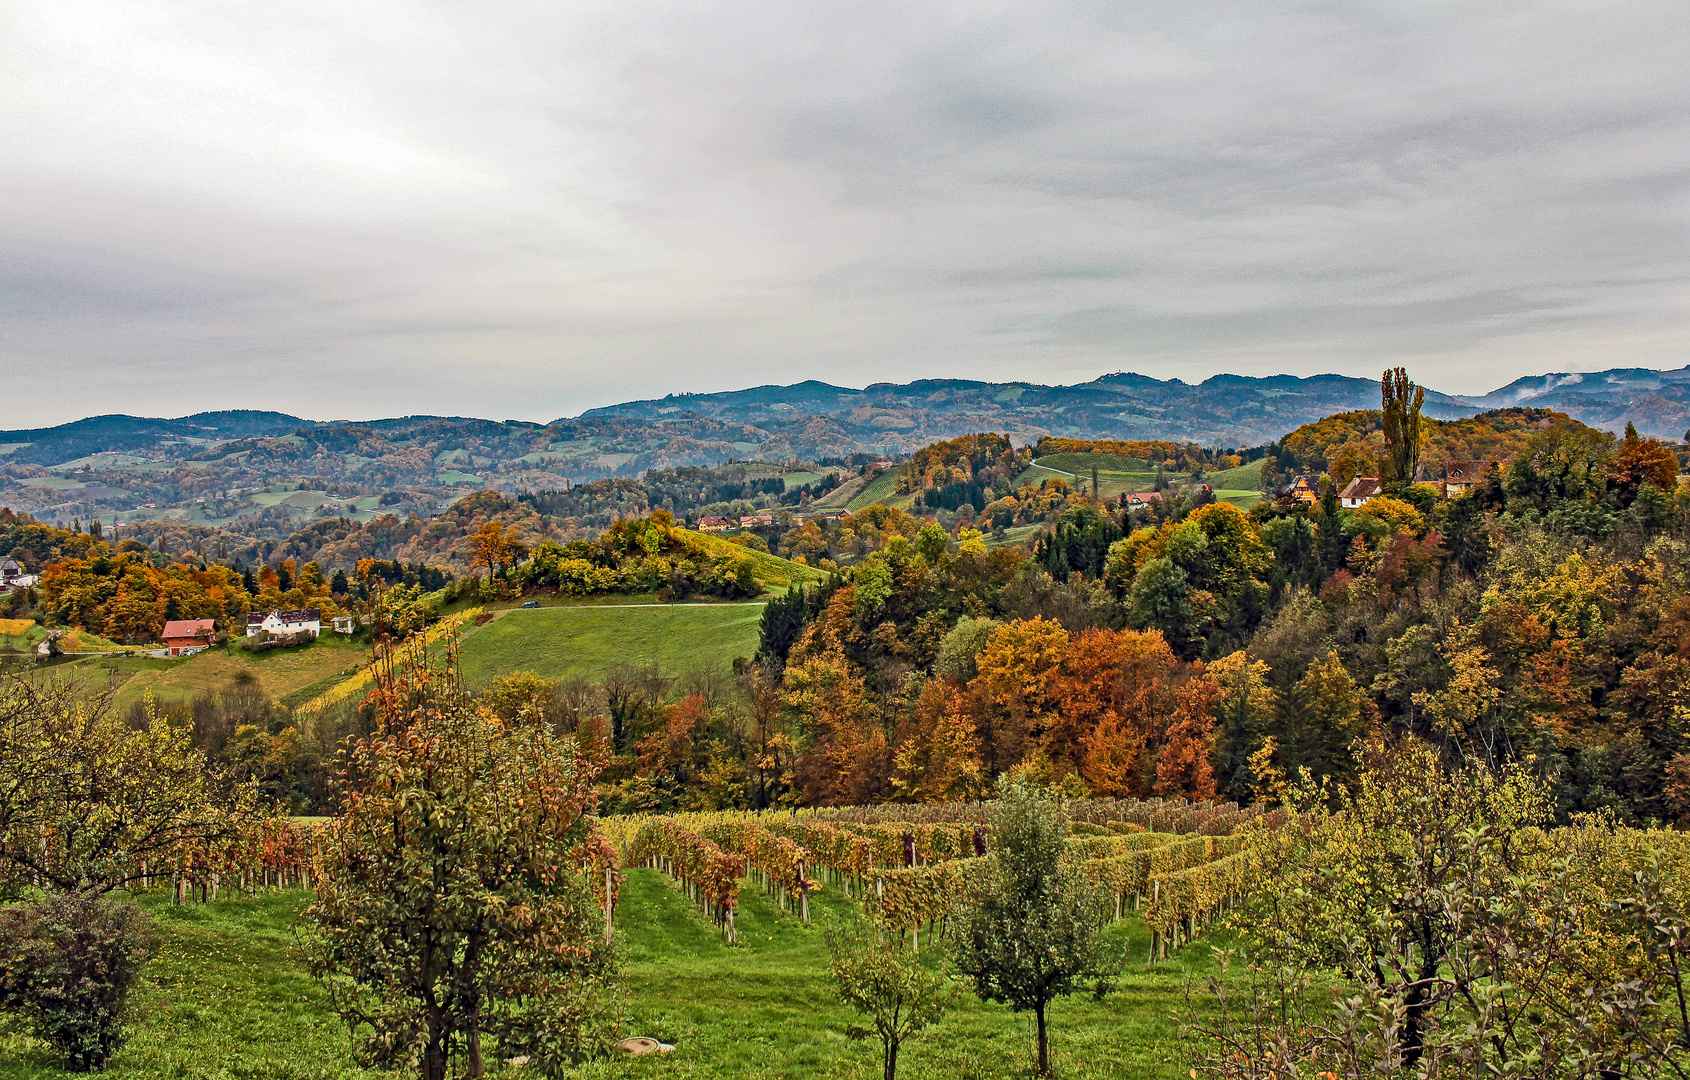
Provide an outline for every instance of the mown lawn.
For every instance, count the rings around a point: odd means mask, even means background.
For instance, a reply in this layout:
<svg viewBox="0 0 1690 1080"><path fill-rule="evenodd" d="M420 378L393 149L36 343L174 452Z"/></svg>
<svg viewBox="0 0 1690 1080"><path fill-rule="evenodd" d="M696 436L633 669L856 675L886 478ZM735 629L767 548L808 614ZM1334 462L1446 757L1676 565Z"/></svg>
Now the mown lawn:
<svg viewBox="0 0 1690 1080"><path fill-rule="evenodd" d="M742 897L739 945L730 948L667 879L653 871L632 870L618 914L618 936L625 960L624 1031L675 1044L670 1055L593 1063L577 1071L581 1077L788 1078L832 1077L871 1080L880 1076L876 1041L847 1039L846 1031L861 1020L835 1001L828 976L824 928L830 921L856 919L856 904L826 889L815 898L810 927L749 889ZM346 1033L296 958L293 922L307 895L294 891L181 908L147 900L163 931L163 948L144 976L129 1042L106 1075L121 1080L146 1077L184 1080L345 1080L378 1076L354 1066ZM1133 955L1116 989L1100 1002L1076 996L1052 1008L1053 1047L1059 1076L1073 1080L1170 1080L1187 1075L1174 1013L1183 1007L1183 987L1207 968L1208 947L1198 943L1153 969L1144 964L1147 943L1141 923L1126 926ZM906 1046L899 1073L915 1080L993 1080L1031 1076L1031 1018L978 1000L963 987L943 1024ZM43 1046L14 1030L0 1029L0 1080L65 1078Z"/></svg>
<svg viewBox="0 0 1690 1080"><path fill-rule="evenodd" d="M577 675L597 680L614 666L657 663L666 674L679 675L699 667L730 665L734 658L756 653L762 608L755 604L693 604L681 605L547 607L504 611L493 621L467 634L460 645L463 676L470 687L479 687L501 675L527 670L553 680Z"/></svg>

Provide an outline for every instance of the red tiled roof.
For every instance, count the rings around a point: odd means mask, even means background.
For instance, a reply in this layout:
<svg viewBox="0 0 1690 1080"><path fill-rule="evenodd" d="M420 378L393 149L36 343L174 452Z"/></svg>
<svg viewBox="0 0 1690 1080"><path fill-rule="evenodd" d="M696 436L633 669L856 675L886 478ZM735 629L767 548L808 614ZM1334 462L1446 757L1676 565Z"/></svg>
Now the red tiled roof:
<svg viewBox="0 0 1690 1080"><path fill-rule="evenodd" d="M191 638L196 639L209 638L215 634L215 621L211 619L200 619L196 620L183 620L167 621L164 627L162 637L167 640Z"/></svg>

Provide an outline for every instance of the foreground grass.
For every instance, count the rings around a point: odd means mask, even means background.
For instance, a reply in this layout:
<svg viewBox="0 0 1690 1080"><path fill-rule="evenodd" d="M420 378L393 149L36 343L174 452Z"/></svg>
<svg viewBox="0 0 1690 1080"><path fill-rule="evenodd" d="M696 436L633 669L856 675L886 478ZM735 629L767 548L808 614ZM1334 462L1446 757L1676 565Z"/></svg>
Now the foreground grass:
<svg viewBox="0 0 1690 1080"><path fill-rule="evenodd" d="M135 1008L126 1045L104 1075L118 1080L164 1078L187 1080L327 1080L370 1075L354 1067L345 1030L329 1009L326 997L296 961L292 926L305 894L291 891L200 906L169 906L147 899L161 931L161 947L132 998ZM0 1030L0 1080L68 1077L45 1046L14 1030Z"/></svg>
<svg viewBox="0 0 1690 1080"><path fill-rule="evenodd" d="M495 620L465 636L461 645L462 673L468 685L479 688L500 675L527 670L552 680L580 675L598 681L615 665L658 663L666 674L677 675L705 666L727 667L735 657L750 657L757 649L762 608L755 605L692 605L629 607L546 607L502 612Z"/></svg>
<svg viewBox="0 0 1690 1080"><path fill-rule="evenodd" d="M828 889L817 895L810 927L750 890L741 897L740 944L732 948L667 879L652 871L632 870L618 914L618 937L625 955L624 1032L657 1037L678 1047L662 1057L605 1061L578 1070L583 1078L840 1078L872 1080L880 1075L877 1042L848 1040L845 1032L862 1021L837 1003L829 983L824 928L830 920L856 919L857 905ZM128 1044L105 1075L121 1080L156 1077L177 1080L347 1080L382 1076L354 1065L347 1035L295 955L292 924L307 896L296 891L179 908L148 900L164 940L138 991ZM1133 955L1117 989L1100 1002L1077 996L1052 1006L1053 1046L1059 1075L1069 1080L1183 1078L1178 1030L1172 1019L1187 980L1207 969L1207 948L1197 944L1157 968L1146 967L1144 927L1134 922L1126 928ZM1031 1076L1032 1020L1000 1006L982 1004L963 988L942 1024L906 1046L899 1073L917 1080L991 1080ZM0 1080L66 1079L44 1046L16 1031L0 1028Z"/></svg>

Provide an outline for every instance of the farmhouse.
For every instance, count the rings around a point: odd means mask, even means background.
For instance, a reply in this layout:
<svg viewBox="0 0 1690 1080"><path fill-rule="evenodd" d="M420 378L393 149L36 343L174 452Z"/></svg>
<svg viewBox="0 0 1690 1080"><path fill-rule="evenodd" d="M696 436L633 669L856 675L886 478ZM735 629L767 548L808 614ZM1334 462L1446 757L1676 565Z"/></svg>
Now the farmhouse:
<svg viewBox="0 0 1690 1080"><path fill-rule="evenodd" d="M1152 492L1133 493L1124 496L1122 505L1129 509L1143 509L1162 504L1162 493L1151 491Z"/></svg>
<svg viewBox="0 0 1690 1080"><path fill-rule="evenodd" d="M188 656L203 650L211 645L215 632L215 621L211 619L167 621L162 632L168 656Z"/></svg>
<svg viewBox="0 0 1690 1080"><path fill-rule="evenodd" d="M698 531L709 533L725 531L733 527L733 523L729 518L717 516L707 516L698 520Z"/></svg>
<svg viewBox="0 0 1690 1080"><path fill-rule="evenodd" d="M314 637L319 636L321 631L321 613L319 608L290 610L277 610L249 613L247 619L246 636L252 637L262 632L278 635L289 635L307 633Z"/></svg>
<svg viewBox="0 0 1690 1080"><path fill-rule="evenodd" d="M1451 461L1446 464L1444 486L1444 495L1449 498L1455 498L1466 493L1481 481L1491 464L1489 460L1469 460L1467 461Z"/></svg>
<svg viewBox="0 0 1690 1080"><path fill-rule="evenodd" d="M1298 476L1293 484L1286 493L1294 501L1311 505L1319 501L1319 493L1315 484L1311 482L1307 476Z"/></svg>
<svg viewBox="0 0 1690 1080"><path fill-rule="evenodd" d="M762 526L772 526L774 522L773 514L743 515L739 520L739 524L742 529L752 529Z"/></svg>
<svg viewBox="0 0 1690 1080"><path fill-rule="evenodd" d="M36 575L28 573L26 568L14 558L7 557L0 560L0 592L6 592L13 588L26 588L36 584Z"/></svg>
<svg viewBox="0 0 1690 1080"><path fill-rule="evenodd" d="M1374 477L1357 477L1352 479L1339 494L1339 502L1342 507L1348 509L1358 508L1380 493L1381 486L1379 479Z"/></svg>

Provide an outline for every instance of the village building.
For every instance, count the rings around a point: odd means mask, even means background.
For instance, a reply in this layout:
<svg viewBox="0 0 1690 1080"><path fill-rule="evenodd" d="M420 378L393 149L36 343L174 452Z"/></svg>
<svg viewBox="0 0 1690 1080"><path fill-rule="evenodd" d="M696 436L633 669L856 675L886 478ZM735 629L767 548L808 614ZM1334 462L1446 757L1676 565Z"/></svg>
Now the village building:
<svg viewBox="0 0 1690 1080"><path fill-rule="evenodd" d="M1133 493L1125 496L1123 505L1130 509L1148 508L1160 504L1162 500L1162 493L1151 491L1152 492Z"/></svg>
<svg viewBox="0 0 1690 1080"><path fill-rule="evenodd" d="M37 579L36 575L28 573L26 568L13 557L0 558L0 592L5 592L15 588L27 588L35 584Z"/></svg>
<svg viewBox="0 0 1690 1080"><path fill-rule="evenodd" d="M1317 486L1306 476L1298 476L1293 484L1285 494L1294 501L1312 505L1319 501L1319 492Z"/></svg>
<svg viewBox="0 0 1690 1080"><path fill-rule="evenodd" d="M1379 477L1354 477L1339 494L1339 505L1346 509L1357 509L1379 494L1381 488Z"/></svg>
<svg viewBox="0 0 1690 1080"><path fill-rule="evenodd" d="M162 633L167 655L175 657L192 655L210 646L213 642L215 634L215 621L211 619L167 620Z"/></svg>
<svg viewBox="0 0 1690 1080"><path fill-rule="evenodd" d="M739 520L739 524L742 529L756 528L760 526L766 527L774 525L774 516L771 514L743 515Z"/></svg>
<svg viewBox="0 0 1690 1080"><path fill-rule="evenodd" d="M314 638L321 634L321 613L319 608L290 610L275 610L249 613L247 617L246 636L252 637L264 632L276 635L292 635L307 633Z"/></svg>
<svg viewBox="0 0 1690 1080"><path fill-rule="evenodd" d="M1481 481L1492 463L1488 460L1469 460L1465 461L1450 461L1445 466L1444 493L1447 498L1455 498L1465 494Z"/></svg>
<svg viewBox="0 0 1690 1080"><path fill-rule="evenodd" d="M726 531L733 527L733 523L729 518L718 516L708 516L699 519L698 530L702 532L711 533Z"/></svg>

